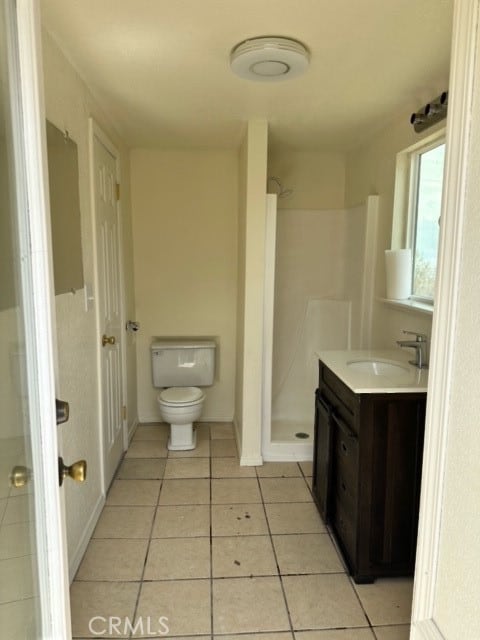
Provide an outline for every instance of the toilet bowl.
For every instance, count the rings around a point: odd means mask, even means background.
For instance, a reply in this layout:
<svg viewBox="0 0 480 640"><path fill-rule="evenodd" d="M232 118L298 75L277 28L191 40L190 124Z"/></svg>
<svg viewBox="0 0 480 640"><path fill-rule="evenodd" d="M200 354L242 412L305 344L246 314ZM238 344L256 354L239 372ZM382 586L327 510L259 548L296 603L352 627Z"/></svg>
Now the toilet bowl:
<svg viewBox="0 0 480 640"><path fill-rule="evenodd" d="M163 421L170 424L170 433L169 440L167 445L169 450L187 450L194 449L196 445L196 433L193 427L193 422L200 418L205 397L204 391L196 387L173 387L165 389L158 395L157 400L161 417Z"/></svg>

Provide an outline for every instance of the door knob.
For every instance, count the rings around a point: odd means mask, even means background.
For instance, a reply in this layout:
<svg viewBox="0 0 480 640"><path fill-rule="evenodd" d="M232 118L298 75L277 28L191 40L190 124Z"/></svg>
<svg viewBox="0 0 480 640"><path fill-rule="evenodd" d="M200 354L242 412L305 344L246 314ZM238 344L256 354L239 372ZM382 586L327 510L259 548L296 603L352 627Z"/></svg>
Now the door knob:
<svg viewBox="0 0 480 640"><path fill-rule="evenodd" d="M10 475L10 483L12 487L17 488L21 488L25 486L29 482L31 478L31 470L24 466L17 465L13 468Z"/></svg>
<svg viewBox="0 0 480 640"><path fill-rule="evenodd" d="M115 336L108 336L104 334L102 337L102 345L104 348L107 344L111 345L115 345L116 341L116 340Z"/></svg>
<svg viewBox="0 0 480 640"><path fill-rule="evenodd" d="M59 465L59 483L61 487L64 480L67 476L78 482L84 482L86 479L87 468L87 464L85 460L80 460L76 462L69 466L64 464L63 458L59 457L58 461Z"/></svg>

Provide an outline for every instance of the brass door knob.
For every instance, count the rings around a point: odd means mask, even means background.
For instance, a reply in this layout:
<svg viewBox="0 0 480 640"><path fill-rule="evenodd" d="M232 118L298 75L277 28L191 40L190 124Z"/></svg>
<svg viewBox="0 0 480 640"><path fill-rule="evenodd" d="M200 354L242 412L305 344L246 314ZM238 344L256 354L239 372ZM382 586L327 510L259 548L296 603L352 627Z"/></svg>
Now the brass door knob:
<svg viewBox="0 0 480 640"><path fill-rule="evenodd" d="M87 464L85 460L80 460L76 462L69 466L65 465L63 459L59 456L59 483L61 487L64 479L68 476L77 482L83 482L86 480L87 468Z"/></svg>
<svg viewBox="0 0 480 640"><path fill-rule="evenodd" d="M115 336L108 336L104 334L102 337L102 345L104 348L107 344L111 345L115 345L116 344L116 340Z"/></svg>
<svg viewBox="0 0 480 640"><path fill-rule="evenodd" d="M24 466L17 465L13 468L10 475L10 483L12 487L17 488L21 488L25 486L29 482L31 478L31 470Z"/></svg>

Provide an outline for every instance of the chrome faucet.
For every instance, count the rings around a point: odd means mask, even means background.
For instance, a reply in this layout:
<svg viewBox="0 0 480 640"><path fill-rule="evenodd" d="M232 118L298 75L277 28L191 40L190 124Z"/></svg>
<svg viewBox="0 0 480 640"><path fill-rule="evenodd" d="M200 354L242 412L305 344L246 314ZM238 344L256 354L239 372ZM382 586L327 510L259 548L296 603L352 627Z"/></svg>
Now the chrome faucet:
<svg viewBox="0 0 480 640"><path fill-rule="evenodd" d="M415 340L403 340L397 341L397 345L403 348L411 348L415 349L415 360L411 360L408 362L420 369L424 369L428 368L427 353L427 349L428 339L426 335L421 333L403 330L404 334L415 336Z"/></svg>

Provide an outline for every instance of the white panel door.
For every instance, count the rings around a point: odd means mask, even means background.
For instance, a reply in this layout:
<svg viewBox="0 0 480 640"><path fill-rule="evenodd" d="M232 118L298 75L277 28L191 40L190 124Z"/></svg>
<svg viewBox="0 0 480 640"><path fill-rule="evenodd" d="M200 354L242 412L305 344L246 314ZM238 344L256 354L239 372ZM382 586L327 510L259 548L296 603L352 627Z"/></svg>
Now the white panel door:
<svg viewBox="0 0 480 640"><path fill-rule="evenodd" d="M63 515L59 489L58 455L56 433L51 305L52 290L50 275L44 166L44 116L41 98L38 92L39 80L38 56L39 24L36 6L27 0L20 4L9 0L0 5L0 434L0 637L10 640L70 638L69 602Z"/></svg>
<svg viewBox="0 0 480 640"><path fill-rule="evenodd" d="M107 148L97 134L93 131L93 166L98 274L98 295L101 354L102 388L102 409L105 488L109 486L124 450L124 431L122 369L122 300L120 252L120 227L117 194L117 159L112 150Z"/></svg>

